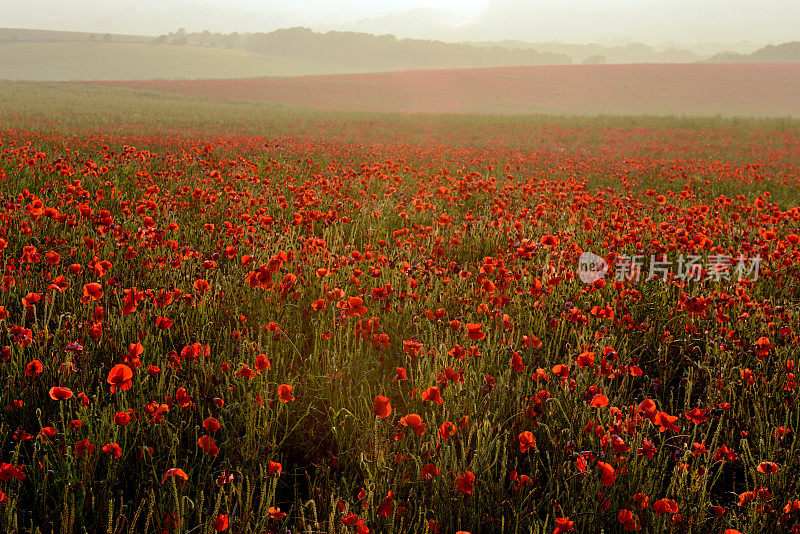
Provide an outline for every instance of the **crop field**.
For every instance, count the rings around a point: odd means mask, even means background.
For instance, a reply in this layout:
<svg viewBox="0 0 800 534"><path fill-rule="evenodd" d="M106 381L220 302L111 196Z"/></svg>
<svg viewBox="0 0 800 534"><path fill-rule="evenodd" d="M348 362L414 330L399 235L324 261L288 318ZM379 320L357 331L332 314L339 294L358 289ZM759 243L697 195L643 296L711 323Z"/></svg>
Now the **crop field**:
<svg viewBox="0 0 800 534"><path fill-rule="evenodd" d="M354 110L378 112L482 113L521 114L540 113L576 115L612 114L762 116L800 117L800 65L795 63L745 64L662 64L541 66L417 71L295 77L291 78L255 78L247 80L212 80L103 82L108 84L152 89L187 96L200 96L223 100L280 102L313 109Z"/></svg>
<svg viewBox="0 0 800 534"><path fill-rule="evenodd" d="M220 102L214 84L148 83L143 88L124 85L0 83L0 325L0 532L215 533L520 532L788 533L800 531L800 398L796 365L800 363L800 124L789 119L515 116L388 114L398 94L381 94L362 111L301 111L285 102L255 103L270 82L244 81L236 98ZM318 108L339 107L316 93ZM456 103L435 110L464 110Z"/></svg>

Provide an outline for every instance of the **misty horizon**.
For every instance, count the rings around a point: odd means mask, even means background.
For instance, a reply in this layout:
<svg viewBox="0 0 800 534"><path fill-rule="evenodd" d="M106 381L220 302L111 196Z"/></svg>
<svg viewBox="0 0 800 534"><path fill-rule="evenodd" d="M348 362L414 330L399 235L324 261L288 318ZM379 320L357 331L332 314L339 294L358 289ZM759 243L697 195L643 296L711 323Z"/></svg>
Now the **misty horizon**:
<svg viewBox="0 0 800 534"><path fill-rule="evenodd" d="M376 3L348 0L332 3L310 0L287 6L271 1L240 0L168 1L142 0L110 3L93 0L78 0L65 4L51 0L31 0L25 10L14 8L11 1L1 0L0 19L4 27L156 36L184 28L189 32L253 33L300 26L317 31L352 31L377 34L392 34L400 38L432 39L449 42L513 41L616 45L637 42L660 48L710 43L737 45L753 48L763 45L799 40L800 3L777 0L756 4L740 0L721 2L716 0L664 2L624 0L613 0L602 5L584 0L524 2L520 0L408 1L393 0Z"/></svg>

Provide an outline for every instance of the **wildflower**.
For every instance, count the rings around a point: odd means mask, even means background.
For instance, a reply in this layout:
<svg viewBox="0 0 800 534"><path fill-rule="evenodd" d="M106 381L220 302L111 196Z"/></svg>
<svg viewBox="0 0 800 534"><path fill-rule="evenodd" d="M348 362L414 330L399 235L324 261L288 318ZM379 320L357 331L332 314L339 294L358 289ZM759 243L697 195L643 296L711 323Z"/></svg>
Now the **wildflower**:
<svg viewBox="0 0 800 534"><path fill-rule="evenodd" d="M480 340L485 339L486 335L482 330L482 323L466 323L468 338L472 340Z"/></svg>
<svg viewBox="0 0 800 534"><path fill-rule="evenodd" d="M43 365L37 358L28 363L25 370L25 375L29 377L35 377L39 375L43 370Z"/></svg>
<svg viewBox="0 0 800 534"><path fill-rule="evenodd" d="M130 422L131 418L130 414L127 412L117 412L114 417L114 423L120 426L125 426Z"/></svg>
<svg viewBox="0 0 800 534"><path fill-rule="evenodd" d="M101 284L95 282L93 283L85 284L83 288L83 298L84 302L93 301L99 300L104 295Z"/></svg>
<svg viewBox="0 0 800 534"><path fill-rule="evenodd" d="M669 499L659 499L653 503L653 508L657 515L662 515L665 513L676 514L678 511L678 506L675 500Z"/></svg>
<svg viewBox="0 0 800 534"><path fill-rule="evenodd" d="M271 476L276 475L274 474L280 475L282 471L282 466L279 462L269 461L268 466L268 475Z"/></svg>
<svg viewBox="0 0 800 534"><path fill-rule="evenodd" d="M375 415L380 418L387 418L391 414L392 408L389 399L386 397L381 395L375 396L373 410Z"/></svg>
<svg viewBox="0 0 800 534"><path fill-rule="evenodd" d="M162 479L162 485L168 478L176 476L185 480L188 481L188 476L182 469L178 468L169 468L165 473Z"/></svg>
<svg viewBox="0 0 800 534"><path fill-rule="evenodd" d="M553 534L562 534L566 532L570 532L575 531L574 525L574 521L570 521L568 517L560 517L555 519L556 527Z"/></svg>
<svg viewBox="0 0 800 534"><path fill-rule="evenodd" d="M279 400L284 403L287 403L296 399L292 394L293 386L287 384L283 384L278 387L278 392Z"/></svg>
<svg viewBox="0 0 800 534"><path fill-rule="evenodd" d="M229 523L228 515L224 514L219 514L217 518L215 519L214 523L214 527L216 532L222 532L228 529Z"/></svg>
<svg viewBox="0 0 800 534"><path fill-rule="evenodd" d="M103 452L110 455L114 458L120 458L122 455L122 450L120 446L116 443L109 443L104 445L102 449Z"/></svg>
<svg viewBox="0 0 800 534"><path fill-rule="evenodd" d="M616 479L615 472L614 468L610 464L603 462L598 462L597 467L601 475L601 481L603 486L611 486Z"/></svg>
<svg viewBox="0 0 800 534"><path fill-rule="evenodd" d="M437 404L442 405L444 401L440 395L439 387L433 386L426 389L422 394L421 398L423 402L430 401L436 402Z"/></svg>
<svg viewBox="0 0 800 534"><path fill-rule="evenodd" d="M52 387L49 391L49 395L51 399L59 401L69 399L73 397L73 392L69 388L63 387Z"/></svg>
<svg viewBox="0 0 800 534"><path fill-rule="evenodd" d="M525 432L520 433L518 437L520 446L520 452L523 453L527 452L530 448L536 448L536 441L534 436L532 432L528 431L523 431Z"/></svg>
<svg viewBox="0 0 800 534"><path fill-rule="evenodd" d="M131 389L133 373L129 366L122 364L116 364L109 372L107 379L107 383L111 384L110 391L111 393L115 393L116 389L125 390Z"/></svg>
<svg viewBox="0 0 800 534"><path fill-rule="evenodd" d="M210 436L206 435L198 438L197 443L198 447L204 451L207 455L216 456L219 452L219 448L216 444L214 439Z"/></svg>
<svg viewBox="0 0 800 534"><path fill-rule="evenodd" d="M474 483L476 478L473 472L467 471L465 473L457 477L457 485L456 490L467 495L472 495Z"/></svg>

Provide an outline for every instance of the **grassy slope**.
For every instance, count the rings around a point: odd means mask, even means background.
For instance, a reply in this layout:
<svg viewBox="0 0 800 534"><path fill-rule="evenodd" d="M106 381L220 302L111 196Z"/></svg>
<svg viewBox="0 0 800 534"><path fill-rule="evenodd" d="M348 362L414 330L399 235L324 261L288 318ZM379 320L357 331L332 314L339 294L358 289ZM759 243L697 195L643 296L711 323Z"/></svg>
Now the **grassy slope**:
<svg viewBox="0 0 800 534"><path fill-rule="evenodd" d="M153 45L146 43L119 43L113 42L0 42L0 79L17 80L118 80L216 78L235 78L274 75L282 76L315 73L327 73L342 72L343 68L333 65L287 59L235 50L189 46Z"/></svg>
<svg viewBox="0 0 800 534"><path fill-rule="evenodd" d="M22 41L45 42L89 42L94 35L94 40L99 41L104 39L105 33L91 32L63 31L17 28L0 28L0 41ZM120 34L109 34L112 42L125 42L148 43L152 42L156 38L152 36Z"/></svg>
<svg viewBox="0 0 800 534"><path fill-rule="evenodd" d="M129 85L186 95L196 95L224 100L277 102L319 109L400 112L529 114L534 113L577 115L608 114L766 116L800 117L800 70L797 64L641 64L637 65L578 65L418 71L290 78L267 78L247 80L202 80L187 82L130 82Z"/></svg>
<svg viewBox="0 0 800 534"><path fill-rule="evenodd" d="M310 133L350 138L357 141L373 139L423 143L431 138L453 143L456 136L460 145L485 145L506 130L529 129L554 125L581 130L588 128L641 128L699 130L721 130L746 134L753 131L799 131L799 118L774 117L756 118L714 116L600 115L589 116L546 114L520 114L408 113L336 110L297 106L279 102L228 100L161 90L156 85L98 84L51 82L20 82L0 81L0 123L36 129L38 124L68 132L79 130L100 130L125 134L134 130L149 134L174 130L211 134L302 135ZM539 140L526 136L516 136L513 144L530 148ZM321 131L323 123L331 126Z"/></svg>

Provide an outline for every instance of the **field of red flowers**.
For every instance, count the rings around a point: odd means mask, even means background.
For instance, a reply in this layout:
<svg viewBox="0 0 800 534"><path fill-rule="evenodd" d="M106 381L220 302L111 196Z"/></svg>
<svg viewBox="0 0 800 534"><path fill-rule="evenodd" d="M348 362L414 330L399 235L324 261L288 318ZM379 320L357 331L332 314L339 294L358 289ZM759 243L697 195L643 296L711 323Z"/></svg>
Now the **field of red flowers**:
<svg viewBox="0 0 800 534"><path fill-rule="evenodd" d="M441 70L230 80L150 81L105 82L96 85L130 87L219 100L264 101L320 109L383 112L479 113L624 114L647 114L767 116L799 116L800 70L798 64L745 64L662 64L545 66Z"/></svg>
<svg viewBox="0 0 800 534"><path fill-rule="evenodd" d="M328 122L317 135L270 137L247 135L60 133L47 127L0 130L0 247L2 262L0 369L0 530L12 532L344 532L536 532L658 532L709 533L800 532L800 403L797 380L800 302L800 134L788 131L723 131L547 126L491 130L477 143L432 138L423 145L390 135L364 142L336 137L341 125ZM584 281L579 259L589 251L603 259L609 272Z"/></svg>

